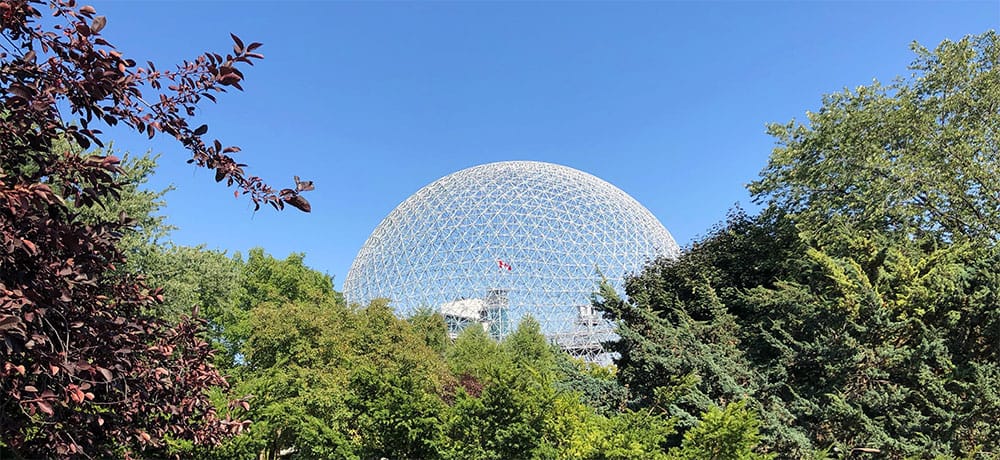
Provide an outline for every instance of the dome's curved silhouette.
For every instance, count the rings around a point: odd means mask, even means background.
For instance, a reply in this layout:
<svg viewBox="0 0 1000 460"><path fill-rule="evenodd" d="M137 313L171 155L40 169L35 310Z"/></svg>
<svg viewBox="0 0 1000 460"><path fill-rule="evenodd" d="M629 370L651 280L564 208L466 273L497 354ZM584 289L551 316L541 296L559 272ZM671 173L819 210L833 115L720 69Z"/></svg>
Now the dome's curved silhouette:
<svg viewBox="0 0 1000 460"><path fill-rule="evenodd" d="M612 337L610 325L588 308L602 276L618 287L627 273L639 271L647 260L660 256L675 256L680 252L671 235L649 211L620 189L590 174L560 165L528 161L512 161L480 165L453 173L422 188L394 209L374 230L352 264L343 287L349 302L366 303L375 298L388 298L399 314L406 316L420 308L432 308L444 314L453 333L467 324L480 323L496 337L504 337L524 315L531 315L540 322L544 334L572 353L594 359L603 354L599 342Z"/></svg>

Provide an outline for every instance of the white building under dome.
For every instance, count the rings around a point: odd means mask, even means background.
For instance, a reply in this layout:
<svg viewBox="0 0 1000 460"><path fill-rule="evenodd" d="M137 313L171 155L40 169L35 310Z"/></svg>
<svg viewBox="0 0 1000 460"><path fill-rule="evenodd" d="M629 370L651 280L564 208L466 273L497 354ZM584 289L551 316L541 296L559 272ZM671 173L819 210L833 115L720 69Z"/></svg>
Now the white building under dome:
<svg viewBox="0 0 1000 460"><path fill-rule="evenodd" d="M346 277L343 289L348 302L365 303L376 298L387 298L404 318L420 308L432 308L443 313L453 335L466 326L480 325L496 338L506 337L526 314L536 318L549 339L574 355L597 361L607 360L600 343L614 338L611 325L589 307L603 275L620 290L624 275L640 271L648 260L661 256L677 256L680 250L670 234L649 211L621 190L597 177L565 166L531 161L513 161L480 165L450 174L424 187L400 204L378 225L359 252Z"/></svg>

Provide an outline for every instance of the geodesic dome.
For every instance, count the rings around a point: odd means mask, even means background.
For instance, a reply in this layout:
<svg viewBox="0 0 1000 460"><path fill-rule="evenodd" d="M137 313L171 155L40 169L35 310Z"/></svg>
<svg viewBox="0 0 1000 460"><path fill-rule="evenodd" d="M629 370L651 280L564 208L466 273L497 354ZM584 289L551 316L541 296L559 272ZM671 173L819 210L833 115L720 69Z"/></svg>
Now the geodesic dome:
<svg viewBox="0 0 1000 460"><path fill-rule="evenodd" d="M603 276L620 290L625 274L639 271L647 261L660 256L677 256L680 250L670 234L654 216L627 193L594 176L565 166L533 161L512 161L480 165L453 173L425 186L394 209L375 229L357 255L345 279L344 292L348 302L365 303L376 298L388 298L399 314L404 317L423 307L442 312L453 336L464 327L479 323L497 339L506 336L526 314L535 318L548 338L571 353L592 360L603 360L601 342L614 338L611 325L590 309L591 300Z"/></svg>

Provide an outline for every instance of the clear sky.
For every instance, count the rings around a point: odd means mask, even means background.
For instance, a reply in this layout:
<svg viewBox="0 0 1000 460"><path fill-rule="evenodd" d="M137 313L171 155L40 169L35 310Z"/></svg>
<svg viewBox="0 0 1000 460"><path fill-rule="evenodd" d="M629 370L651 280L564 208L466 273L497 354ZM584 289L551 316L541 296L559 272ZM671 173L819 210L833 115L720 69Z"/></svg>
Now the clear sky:
<svg viewBox="0 0 1000 460"><path fill-rule="evenodd" d="M95 8L110 20L103 34L129 57L163 68L207 50L224 51L231 47L230 31L249 41L262 41L265 59L246 71L245 92L224 94L218 105L206 105L195 119L210 126L209 135L244 148L238 159L275 186L290 186L293 174L315 181L317 190L308 194L313 213L259 211L213 180L213 173L186 165L184 151L167 138L150 143L136 135L109 132L119 149L163 153L154 186L176 185L167 198L169 222L180 227L174 242L242 252L259 245L277 257L304 251L308 265L334 276L339 289L357 251L385 215L419 188L446 174L486 162L521 159L559 163L596 175L629 193L656 215L683 247L707 232L736 202L751 207L745 187L765 165L774 141L764 133L767 122L786 122L819 108L822 95L908 73L913 40L927 46L1000 27L1000 2L479 2L432 2L94 1Z"/></svg>

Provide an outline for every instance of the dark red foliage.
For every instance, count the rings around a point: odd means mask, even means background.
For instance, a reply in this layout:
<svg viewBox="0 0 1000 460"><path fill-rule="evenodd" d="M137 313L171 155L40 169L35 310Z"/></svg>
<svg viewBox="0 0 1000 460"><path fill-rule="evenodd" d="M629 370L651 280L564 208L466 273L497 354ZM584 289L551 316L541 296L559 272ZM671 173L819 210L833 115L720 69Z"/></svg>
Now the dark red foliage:
<svg viewBox="0 0 1000 460"><path fill-rule="evenodd" d="M456 381L449 382L444 385L443 394L443 400L449 405L454 404L457 395L460 389L467 395L477 398L481 396L484 388L483 382L470 374L464 373L458 377Z"/></svg>
<svg viewBox="0 0 1000 460"><path fill-rule="evenodd" d="M151 62L141 68L115 50L100 34L108 20L88 6L77 7L74 1L0 0L0 24L4 40L0 41L0 457L6 449L27 458L100 456L162 446L166 437L211 444L244 428L246 422L218 418L204 390L226 383L211 363L212 347L199 337L204 325L196 318L171 326L147 315L162 297L143 282L113 269L125 259L116 247L119 233L133 223L126 215L113 222L88 225L79 220L75 208L100 203L118 196L119 158L65 151L66 140L84 149L103 145L97 125L124 124L151 138L161 133L175 137L191 154L190 163L216 170L216 179L235 186L259 207L263 202L281 210L285 203L308 212L309 204L299 193L307 190L296 177L297 187L276 192L256 177L248 176L230 154L240 151L237 147L225 147L217 140L205 143L206 125L188 126L197 105L230 87L239 89L244 75L238 67L263 57L255 52L260 43L245 44L234 35L233 54L206 53L171 70L157 70ZM55 20L43 20L39 8L51 10Z"/></svg>

